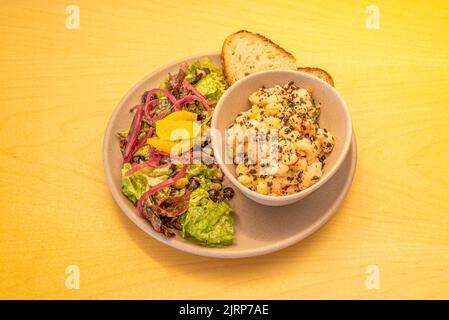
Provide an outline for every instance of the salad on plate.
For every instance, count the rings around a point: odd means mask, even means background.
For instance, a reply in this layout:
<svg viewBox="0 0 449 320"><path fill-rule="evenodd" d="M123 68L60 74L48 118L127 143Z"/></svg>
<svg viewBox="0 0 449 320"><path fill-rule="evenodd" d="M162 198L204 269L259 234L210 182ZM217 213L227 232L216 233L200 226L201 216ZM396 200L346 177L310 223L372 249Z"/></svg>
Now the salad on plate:
<svg viewBox="0 0 449 320"><path fill-rule="evenodd" d="M209 58L187 64L181 64L176 74L169 74L164 82L158 88L154 88L143 93L139 104L129 110L134 114L130 128L118 133L123 160L122 173L122 192L135 206L140 216L148 221L154 230L168 237L174 237L177 229L183 238L187 238L201 245L211 247L224 247L232 244L234 236L234 225L230 201L234 195L234 190L223 185L223 173L214 161L209 134L209 125L214 107L227 87L220 67L214 66Z"/></svg>

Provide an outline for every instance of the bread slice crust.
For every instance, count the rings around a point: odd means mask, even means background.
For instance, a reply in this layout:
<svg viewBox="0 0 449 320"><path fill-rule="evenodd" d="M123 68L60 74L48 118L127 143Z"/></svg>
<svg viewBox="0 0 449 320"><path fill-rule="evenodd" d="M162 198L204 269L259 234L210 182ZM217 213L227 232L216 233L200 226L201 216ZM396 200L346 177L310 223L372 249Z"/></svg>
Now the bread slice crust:
<svg viewBox="0 0 449 320"><path fill-rule="evenodd" d="M221 61L222 63L224 76L228 83L230 85L236 81L233 81L229 70L230 68L228 63L226 60L226 49L228 48L229 42L238 36L242 34L246 34L259 39L261 41L273 47L280 52L290 59L296 64L296 58L289 52L280 46L264 36L260 34L251 32L246 30L240 30L228 36L227 36L223 43L221 55Z"/></svg>
<svg viewBox="0 0 449 320"><path fill-rule="evenodd" d="M223 73L225 78L229 85L231 85L238 80L253 72L257 72L257 67L260 67L261 63L256 61L256 55L254 58L254 62L251 67L257 66L251 70L242 63L242 70L238 70L238 62L232 61L235 59L231 57L234 53L235 48L231 50L231 44L232 40L237 39L241 36L245 35L251 38L256 39L265 46L274 49L281 57L283 66L280 68L284 68L287 70L296 70L310 74L328 83L332 86L334 86L334 81L330 74L324 70L316 67L297 67L296 58L289 52L263 35L245 30L240 30L226 37L223 44L221 54L221 60L223 68ZM270 70L270 67L259 69L260 70ZM243 69L245 71L243 75L241 73Z"/></svg>
<svg viewBox="0 0 449 320"><path fill-rule="evenodd" d="M331 75L326 71L320 68L314 67L298 67L298 71L308 73L315 76L324 81L328 83L332 86L334 86L334 81Z"/></svg>

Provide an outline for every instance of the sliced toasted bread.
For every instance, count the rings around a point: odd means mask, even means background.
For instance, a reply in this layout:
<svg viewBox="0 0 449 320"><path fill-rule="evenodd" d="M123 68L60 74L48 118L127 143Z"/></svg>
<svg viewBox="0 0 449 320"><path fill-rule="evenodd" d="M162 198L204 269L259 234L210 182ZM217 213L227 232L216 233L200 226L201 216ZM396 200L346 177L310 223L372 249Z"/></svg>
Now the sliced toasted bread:
<svg viewBox="0 0 449 320"><path fill-rule="evenodd" d="M225 76L229 85L231 85L238 80L250 74L260 71L278 69L297 70L296 60L293 55L263 36L245 30L241 30L227 37L224 42L222 49L222 62Z"/></svg>
<svg viewBox="0 0 449 320"><path fill-rule="evenodd" d="M311 74L328 83L332 86L334 86L334 82L332 78L329 73L326 72L326 71L319 68L311 67L298 67L298 69L296 70L303 72Z"/></svg>

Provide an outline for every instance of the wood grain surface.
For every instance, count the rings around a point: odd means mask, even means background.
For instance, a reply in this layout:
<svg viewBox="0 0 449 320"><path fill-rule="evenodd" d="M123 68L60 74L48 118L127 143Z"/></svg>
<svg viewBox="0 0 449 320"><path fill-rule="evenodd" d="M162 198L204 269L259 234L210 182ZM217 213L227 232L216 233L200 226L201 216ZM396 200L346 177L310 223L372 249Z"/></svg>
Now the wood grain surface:
<svg viewBox="0 0 449 320"><path fill-rule="evenodd" d="M326 298L449 298L449 52L448 1L247 1L46 1L2 0L0 14L0 215L0 298L144 298L148 299L241 298L279 299ZM306 240L280 252L255 258L229 261L193 256L165 246L139 230L116 206L105 183L101 155L103 133L113 108L132 85L158 66L188 55L220 49L224 37L241 28L264 34L293 53L301 66L318 66L330 72L351 110L358 143L358 166L352 189L337 215L324 227ZM66 268L70 265L80 266L80 290L66 289ZM80 10L80 30L66 28L66 6L76 4ZM372 31L366 27L367 6L376 4L380 11L380 28ZM367 268L371 264L380 269L380 289L366 288Z"/></svg>

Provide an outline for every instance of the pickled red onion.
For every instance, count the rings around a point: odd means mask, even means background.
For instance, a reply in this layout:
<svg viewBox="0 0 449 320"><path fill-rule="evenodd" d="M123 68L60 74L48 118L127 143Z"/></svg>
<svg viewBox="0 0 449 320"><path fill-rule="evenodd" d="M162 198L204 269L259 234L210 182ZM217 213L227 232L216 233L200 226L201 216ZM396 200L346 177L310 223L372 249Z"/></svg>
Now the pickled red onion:
<svg viewBox="0 0 449 320"><path fill-rule="evenodd" d="M205 107L208 111L211 111L211 104L195 87L186 80L183 81L183 86L188 90L189 90L195 95L201 99L202 100L199 100Z"/></svg>
<svg viewBox="0 0 449 320"><path fill-rule="evenodd" d="M166 187L170 186L174 184L185 175L187 168L187 164L184 164L180 171L173 177L166 180L154 186L144 193L139 199L137 203L137 210L142 218L146 218L143 212L143 202L151 195L157 192Z"/></svg>
<svg viewBox="0 0 449 320"><path fill-rule="evenodd" d="M134 146L137 141L138 136L140 132L143 116L143 107L142 105L138 105L134 116L130 131L128 135L127 142L124 154L124 162L129 162L129 161L131 157L131 152L134 148Z"/></svg>
<svg viewBox="0 0 449 320"><path fill-rule="evenodd" d="M150 100L145 104L144 111L146 118L150 118L150 113L153 108L159 103L159 99L154 99L156 100Z"/></svg>
<svg viewBox="0 0 449 320"><path fill-rule="evenodd" d="M151 122L156 122L154 121L160 120L165 117L168 113L167 111L163 111L155 117L148 117L147 120Z"/></svg>
<svg viewBox="0 0 449 320"><path fill-rule="evenodd" d="M161 88L154 88L150 90L149 90L147 94L147 100L151 101L155 101L153 100L149 100L150 97L155 93L160 93L166 96L171 102L173 105L176 101L176 99L173 94L166 90Z"/></svg>
<svg viewBox="0 0 449 320"><path fill-rule="evenodd" d="M204 98L202 100L201 97L194 95L189 95L177 101L174 105L174 110L180 110L182 106L183 105L192 101L195 100L199 102L204 105L208 112L212 111L211 110L210 107L207 103Z"/></svg>
<svg viewBox="0 0 449 320"><path fill-rule="evenodd" d="M140 164L134 166L123 175L128 176L138 171L147 167L156 167L158 164L160 160L160 157L158 156L153 158L152 158L147 161Z"/></svg>
<svg viewBox="0 0 449 320"><path fill-rule="evenodd" d="M146 135L141 141L133 150L130 155L130 160L134 155L135 153L145 145L148 139L149 138L151 137L154 131L154 129L152 126L148 131Z"/></svg>

